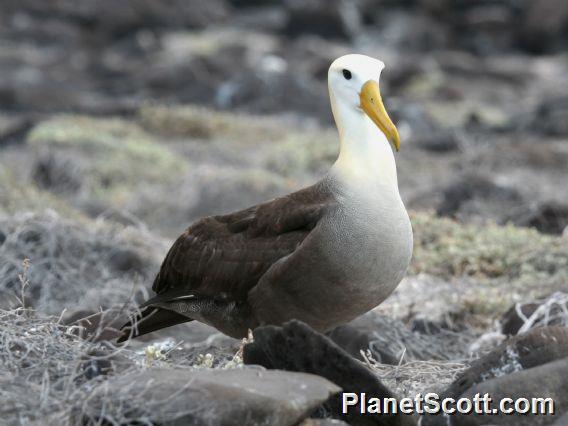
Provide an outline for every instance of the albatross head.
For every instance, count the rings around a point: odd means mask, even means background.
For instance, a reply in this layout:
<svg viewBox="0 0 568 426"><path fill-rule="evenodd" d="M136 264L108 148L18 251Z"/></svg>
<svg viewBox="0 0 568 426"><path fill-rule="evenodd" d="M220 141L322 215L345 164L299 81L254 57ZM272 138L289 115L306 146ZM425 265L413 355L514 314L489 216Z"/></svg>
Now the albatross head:
<svg viewBox="0 0 568 426"><path fill-rule="evenodd" d="M336 59L329 68L328 77L328 82L333 114L342 138L357 136L364 138L369 134L361 134L368 128L369 120L378 128L386 140L398 151L400 147L400 139L397 129L391 120L383 104L379 88L379 81L381 73L385 66L382 61L361 54L349 54Z"/></svg>

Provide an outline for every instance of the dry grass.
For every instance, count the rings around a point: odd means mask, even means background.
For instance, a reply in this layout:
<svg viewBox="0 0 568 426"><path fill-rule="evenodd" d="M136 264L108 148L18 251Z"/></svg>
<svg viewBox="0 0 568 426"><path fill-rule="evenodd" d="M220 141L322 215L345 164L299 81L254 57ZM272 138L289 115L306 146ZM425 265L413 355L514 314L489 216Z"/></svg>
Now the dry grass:
<svg viewBox="0 0 568 426"><path fill-rule="evenodd" d="M464 358L468 356L467 347L476 338L473 330L467 328L458 332L452 331L445 328L440 328L422 333L411 329L402 321L379 315L371 315L372 323L365 325L366 332L370 333L372 337L369 345L371 350L378 353L382 350L386 350L399 359L401 364L421 360L437 360L444 361Z"/></svg>
<svg viewBox="0 0 568 426"><path fill-rule="evenodd" d="M28 258L30 262L27 273L26 305L47 314L58 315L64 308L95 310L124 302L136 296L141 299L146 296L147 282L157 269L162 256L167 247L163 241L149 235L144 229L108 223L104 221L82 223L64 219L51 210L43 214L22 214L15 216L0 216L0 229L6 238L0 246L0 307L7 309L21 305L19 276L23 273L23 261Z"/></svg>
<svg viewBox="0 0 568 426"><path fill-rule="evenodd" d="M20 308L12 310L0 310L0 398L3 402L0 409L0 417L8 424L29 424L41 422L45 424L68 424L80 414L82 404L86 403L93 388L104 376L95 377L98 371L108 366L112 358L112 368L117 369L135 368L135 356L130 351L82 340L73 333L73 328L64 326L54 317L36 317L33 311Z"/></svg>
<svg viewBox="0 0 568 426"><path fill-rule="evenodd" d="M128 344L118 347L107 341L96 343L102 332L101 328L88 339L79 338L80 331L77 326L66 326L61 323L61 317L40 316L34 311L21 308L0 311L0 417L5 424L47 424L51 425L80 424L152 424L152 413L144 408L161 403L151 399L151 389L124 389L128 405L116 405L112 395L107 395L104 390L106 380L154 367L179 369L210 368L235 368L242 364L239 358L228 352L214 356L196 348L192 351L184 351L177 345L170 342L156 343L137 351L131 350ZM108 311L103 314L103 322L112 321L117 312Z"/></svg>
<svg viewBox="0 0 568 426"><path fill-rule="evenodd" d="M387 386L399 395L405 397L413 397L420 393L432 392L435 391L440 392L453 382L460 374L468 368L469 363L460 361L413 361L397 365L392 365L382 364L373 359L369 351L365 352L362 351L366 364L376 373L378 378Z"/></svg>

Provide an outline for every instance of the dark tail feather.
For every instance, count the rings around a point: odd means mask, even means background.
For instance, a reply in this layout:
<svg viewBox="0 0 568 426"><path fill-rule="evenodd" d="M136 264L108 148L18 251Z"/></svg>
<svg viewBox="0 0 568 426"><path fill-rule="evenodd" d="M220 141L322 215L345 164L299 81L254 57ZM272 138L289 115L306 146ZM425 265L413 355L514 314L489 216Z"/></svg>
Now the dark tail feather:
<svg viewBox="0 0 568 426"><path fill-rule="evenodd" d="M146 307L136 318L131 320L121 328L122 334L117 340L117 343L121 343L128 339L137 337L160 329L176 325L182 323L192 321L192 319L185 316L169 310L155 307Z"/></svg>

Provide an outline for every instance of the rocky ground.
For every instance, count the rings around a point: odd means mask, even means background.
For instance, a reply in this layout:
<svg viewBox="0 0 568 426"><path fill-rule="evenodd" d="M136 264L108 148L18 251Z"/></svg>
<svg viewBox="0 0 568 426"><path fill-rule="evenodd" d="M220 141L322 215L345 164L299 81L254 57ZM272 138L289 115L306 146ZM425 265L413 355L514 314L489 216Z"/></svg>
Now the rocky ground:
<svg viewBox="0 0 568 426"><path fill-rule="evenodd" d="M328 424L309 417L359 424L416 424L415 417L341 417L335 396L339 389L397 396L433 391L456 396L488 391L496 395L555 395L559 414L568 410L565 376L568 359L568 140L568 9L562 0L453 2L435 0L391 1L169 1L76 2L4 1L0 7L0 353L0 424L152 423L239 424ZM136 301L147 298L151 281L172 240L195 218L236 209L297 189L321 177L337 155L337 137L331 122L325 72L333 58L354 50L384 59L383 98L402 135L402 150L396 155L401 193L411 214L415 237L414 257L408 276L381 307L324 338L299 324L259 330L247 346L200 324L183 325L152 334L118 349L112 342L113 330ZM452 424L565 424L557 417L454 418ZM447 419L427 418L421 424L448 424Z"/></svg>

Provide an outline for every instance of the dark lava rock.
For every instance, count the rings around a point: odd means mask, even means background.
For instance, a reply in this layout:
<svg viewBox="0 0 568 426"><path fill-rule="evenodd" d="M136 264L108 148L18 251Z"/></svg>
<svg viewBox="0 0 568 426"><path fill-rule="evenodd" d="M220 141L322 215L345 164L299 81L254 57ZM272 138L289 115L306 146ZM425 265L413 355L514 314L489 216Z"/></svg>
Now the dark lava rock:
<svg viewBox="0 0 568 426"><path fill-rule="evenodd" d="M528 327L533 328L551 326L559 326L566 327L568 324L568 319L565 312L566 306L563 302L566 292L558 291L538 300L530 303L513 305L501 318L502 334L516 335L525 324L525 320L529 322Z"/></svg>
<svg viewBox="0 0 568 426"><path fill-rule="evenodd" d="M340 389L325 379L309 374L251 369L212 370L208 369L169 369L154 368L109 379L94 390L90 403L86 410L88 418L104 422L105 418L100 418L101 409L106 402L107 417L112 418L114 407L122 413L128 413L130 419L145 418L147 423L156 424L180 425L184 424L240 426L244 424L262 424L278 426L285 426L297 424L310 415L312 411ZM112 407L108 406L108 400L112 400Z"/></svg>
<svg viewBox="0 0 568 426"><path fill-rule="evenodd" d="M544 53L551 50L551 49L565 47L567 43L566 34L566 30L568 26L568 3L564 0L533 0L526 3L523 16L523 21L519 28L520 32L519 36L521 46L533 53Z"/></svg>
<svg viewBox="0 0 568 426"><path fill-rule="evenodd" d="M290 36L296 36L307 33L314 34L327 38L339 38L350 39L357 35L361 26L361 17L357 2L344 0L286 0L284 4L289 17L285 29L285 33Z"/></svg>
<svg viewBox="0 0 568 426"><path fill-rule="evenodd" d="M539 130L543 133L552 136L564 136L568 135L568 97L561 97L557 98L547 99L540 104L537 109L533 121L533 127Z"/></svg>
<svg viewBox="0 0 568 426"><path fill-rule="evenodd" d="M495 4L499 2L493 2L494 4L479 4L465 11L462 16L462 21L460 26L463 32L463 43L474 51L480 53L491 53L496 51L505 50L515 43L514 31L512 31L512 25L514 21L514 11L505 4Z"/></svg>
<svg viewBox="0 0 568 426"><path fill-rule="evenodd" d="M0 247L6 240L6 235L1 229L0 232Z"/></svg>
<svg viewBox="0 0 568 426"><path fill-rule="evenodd" d="M135 86L148 88L153 97L160 97L165 94L172 99L176 99L182 102L197 103L211 105L216 101L216 93L222 83L246 72L250 72L248 62L242 59L246 56L246 49L241 45L223 47L213 55L198 55L178 58L170 61L166 64L148 64L146 71L128 78L134 78Z"/></svg>
<svg viewBox="0 0 568 426"><path fill-rule="evenodd" d="M455 134L449 131L440 131L435 133L418 135L412 138L412 142L416 143L421 148L427 151L438 153L443 153L455 151L459 145L459 140Z"/></svg>
<svg viewBox="0 0 568 426"><path fill-rule="evenodd" d="M107 359L92 359L86 361L82 363L83 374L86 379L89 380L102 375L107 375L112 372L112 366L111 362Z"/></svg>
<svg viewBox="0 0 568 426"><path fill-rule="evenodd" d="M401 58L401 60L394 62L391 66L389 63L388 71L381 75L381 83L391 91L395 93L403 90L407 85L418 77L422 77L428 73L428 69L419 61L409 58Z"/></svg>
<svg viewBox="0 0 568 426"><path fill-rule="evenodd" d="M418 0L420 7L431 14L437 19L438 25L450 30L449 40L452 45L462 49L466 49L476 53L487 54L499 52L519 47L534 53L543 53L561 49L566 45L565 31L568 20L568 7L566 2L562 0L533 0L526 2L519 2L510 0L464 1L432 0Z"/></svg>
<svg viewBox="0 0 568 426"><path fill-rule="evenodd" d="M527 333L511 338L483 357L473 362L469 369L462 374L441 394L441 398L449 397L456 398L464 395L470 397L477 392L483 394L487 392L495 399L501 397L515 397L512 392L517 391L517 396L528 397L549 397L548 391L558 392L562 386L567 386L565 369L568 368L568 328L560 327L544 327L534 329ZM440 416L427 416L422 419L422 426L439 426L451 424L507 424L514 425L522 423L507 423L505 419L510 416L502 416L489 419L484 419L485 423L480 420L472 420L480 423L465 423L465 419L460 417L457 423L448 423L451 418ZM557 380L554 374L560 374L561 380ZM547 387L549 380L551 387ZM540 375L545 378L541 380Z"/></svg>
<svg viewBox="0 0 568 426"><path fill-rule="evenodd" d="M390 6L376 7L376 3L372 2L375 7L375 15L373 20L377 22L375 25L386 33L391 33L388 37L393 37L392 42L398 49L413 52L421 52L447 48L452 35L451 28L445 25L441 25L439 20L416 10L406 10L404 14L396 11L397 3ZM369 13L364 13L364 19L369 21Z"/></svg>
<svg viewBox="0 0 568 426"><path fill-rule="evenodd" d="M553 408L555 416L551 415L513 414L496 416L480 415L457 415L450 417L445 425L478 426L490 424L501 425L520 426L549 425L555 420L557 415L568 412L568 357L562 359L486 381L475 386L463 393L460 397L471 399L477 394L482 395L489 394L494 402L506 398L526 398L530 401L534 398L551 398L554 402Z"/></svg>
<svg viewBox="0 0 568 426"><path fill-rule="evenodd" d="M568 225L568 204L562 204L554 202L542 203L536 207L532 208L525 212L518 214L511 218L514 223L519 226L523 226L535 228L540 232L550 234L562 234Z"/></svg>
<svg viewBox="0 0 568 426"><path fill-rule="evenodd" d="M71 332L82 338L96 342L105 341L110 341L115 339L121 335L120 328L126 321L127 315L118 308L99 312L86 311L82 310L73 312L65 317L63 323L69 326L74 326Z"/></svg>
<svg viewBox="0 0 568 426"><path fill-rule="evenodd" d="M29 130L33 127L35 123L33 119L22 117L14 117L16 118L9 119L5 122L0 122L0 147L7 146L7 145L23 143L25 141L25 137ZM0 92L0 103L2 103L2 96ZM8 101L8 105L12 102Z"/></svg>
<svg viewBox="0 0 568 426"><path fill-rule="evenodd" d="M41 154L33 166L32 174L32 178L38 187L48 190L55 193L66 193L71 194L77 192L80 188L82 184L81 172L79 168L72 160L64 157L56 153L46 153Z"/></svg>
<svg viewBox="0 0 568 426"><path fill-rule="evenodd" d="M235 27L251 29L252 27L255 31L271 33L281 33L287 22L288 16L278 0L253 0L250 3L259 2L266 3L260 7L242 7L236 6L240 8L231 18L231 22ZM248 0L230 0L232 4L241 3L249 3Z"/></svg>
<svg viewBox="0 0 568 426"><path fill-rule="evenodd" d="M147 99L202 103L213 96L213 89L220 82L209 76L209 70L192 68L186 65L196 59L194 55L180 54L173 60L156 60L154 55L169 49L161 35L176 32L187 32L223 22L230 16L232 7L224 0L126 0L118 2L111 0L82 0L80 6L69 0L46 3L39 0L8 0L0 3L0 23L6 54L1 58L0 101L4 110L17 112L28 111L51 113L56 112L82 112L100 115L133 114L138 110L140 100ZM171 86L161 87L151 84L150 78L161 73L171 78ZM51 55L65 60L45 60ZM29 48L30 54L22 55Z"/></svg>
<svg viewBox="0 0 568 426"><path fill-rule="evenodd" d="M354 357L362 360L361 351L369 351L372 357L383 364L396 365L400 362L402 356L407 360L415 360L450 359L455 358L455 331L447 321L434 322L423 319L418 319L410 326L400 321L371 312L361 316L347 324L338 327L326 334L330 339L344 350Z"/></svg>
<svg viewBox="0 0 568 426"><path fill-rule="evenodd" d="M338 327L326 334L332 341L352 356L362 360L361 351L365 351L369 350L374 359L384 364L395 365L400 362L401 351L402 347L399 341L403 340L402 344L412 352L413 343L408 341L408 337L413 338L415 337L410 329L403 323L382 316L374 313L370 313L361 316L347 324Z"/></svg>
<svg viewBox="0 0 568 426"><path fill-rule="evenodd" d="M343 392L365 392L369 395L381 398L387 397L396 398L395 394L384 385L380 381L371 370L355 359L325 336L316 332L305 324L295 320L287 323L282 327L270 326L260 327L254 331L254 342L245 346L243 354L245 363L261 365L267 368L309 373L324 377L342 388ZM335 417L342 418L350 424L355 425L415 425L417 420L413 417L400 415L384 415L364 416L359 414L361 408L360 404L354 405L347 415L341 415L342 400L340 396L334 396L324 406L325 412L330 413Z"/></svg>
<svg viewBox="0 0 568 426"><path fill-rule="evenodd" d="M131 249L113 249L108 256L108 264L114 271L127 273L126 272L143 274L146 268L146 264L139 253Z"/></svg>
<svg viewBox="0 0 568 426"><path fill-rule="evenodd" d="M443 394L449 396L457 396L467 389L476 384L490 379L537 366L568 356L568 328L552 326L548 327L536 328L524 334L512 337L488 354L473 363L470 368L459 377Z"/></svg>
<svg viewBox="0 0 568 426"><path fill-rule="evenodd" d="M411 103L401 106L393 106L392 110L393 116L396 122L404 122L408 124L411 130L410 138L409 142L427 151L438 153L442 153L455 151L459 145L459 139L455 133L447 130L441 129L439 125L435 123L425 109L419 105Z"/></svg>
<svg viewBox="0 0 568 426"><path fill-rule="evenodd" d="M372 335L352 325L347 324L336 328L326 335L336 344L352 356L359 359L362 359L361 352L370 348L374 339ZM396 356L388 351L373 351L373 357L380 362L386 364L396 364L399 360L395 357Z"/></svg>
<svg viewBox="0 0 568 426"><path fill-rule="evenodd" d="M86 354L81 357L80 370L81 374L77 375L75 379L78 381L91 380L101 376L107 376L122 373L134 367L135 362L120 352L116 352L114 347L109 347L104 344L100 344L96 349L89 350Z"/></svg>
<svg viewBox="0 0 568 426"><path fill-rule="evenodd" d="M501 319L501 332L506 335L516 335L521 327L524 325L525 321L519 314L519 311L525 318L529 318L538 308L540 305L536 303L530 303L517 306L517 304L513 305L503 316Z"/></svg>
<svg viewBox="0 0 568 426"><path fill-rule="evenodd" d="M276 5L280 4L280 0L229 0L230 4L238 8L245 8L261 6Z"/></svg>
<svg viewBox="0 0 568 426"><path fill-rule="evenodd" d="M524 200L519 192L512 188L501 186L483 176L471 175L473 176L465 176L459 181L448 186L443 192L443 199L437 209L437 214L443 216L457 217L463 214L481 214L476 206L468 206L468 204L474 204L478 201L501 206L505 206L509 204L516 206Z"/></svg>
<svg viewBox="0 0 568 426"><path fill-rule="evenodd" d="M440 333L443 329L439 323L423 318L414 318L411 323L411 330L423 334L431 335Z"/></svg>
<svg viewBox="0 0 568 426"><path fill-rule="evenodd" d="M164 0L157 2L150 0L126 0L118 2L111 0L92 0L82 1L80 8L72 1L60 1L48 4L40 0L9 0L2 2L1 10L8 14L15 14L24 10L32 16L42 17L47 21L51 19L68 21L77 25L82 25L94 32L123 34L145 26L202 28L210 24L222 21L228 17L229 8L227 3L223 0L209 0L205 2L198 0Z"/></svg>
<svg viewBox="0 0 568 426"><path fill-rule="evenodd" d="M306 75L297 75L287 72L261 71L245 71L232 77L219 86L215 97L216 101L216 106L225 109L239 108L249 112L264 114L270 113L289 112L303 113L321 118L322 122L330 122L331 114L328 104L320 101L324 98L326 85Z"/></svg>

